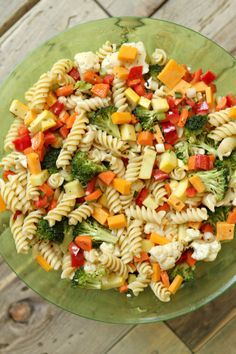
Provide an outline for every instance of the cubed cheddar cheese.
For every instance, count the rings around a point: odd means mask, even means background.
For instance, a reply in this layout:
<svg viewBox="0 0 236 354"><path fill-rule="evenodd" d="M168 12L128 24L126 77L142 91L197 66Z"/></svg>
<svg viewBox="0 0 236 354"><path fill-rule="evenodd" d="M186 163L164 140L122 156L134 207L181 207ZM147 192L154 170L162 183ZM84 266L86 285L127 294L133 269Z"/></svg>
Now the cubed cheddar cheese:
<svg viewBox="0 0 236 354"><path fill-rule="evenodd" d="M35 152L33 152L26 155L28 166L28 168L31 174L37 174L41 172L41 166L39 158L39 155Z"/></svg>
<svg viewBox="0 0 236 354"><path fill-rule="evenodd" d="M170 241L165 237L153 232L152 234L151 232L150 241L153 242L155 244L164 245L169 243L172 241Z"/></svg>
<svg viewBox="0 0 236 354"><path fill-rule="evenodd" d="M226 222L217 222L216 227L217 231L216 235L216 239L219 241L225 241L232 240L234 237L234 232L235 224L230 224Z"/></svg>
<svg viewBox="0 0 236 354"><path fill-rule="evenodd" d="M176 276L170 285L168 289L172 294L175 294L180 287L183 281L184 280L182 276L178 274L177 276L176 274Z"/></svg>
<svg viewBox="0 0 236 354"><path fill-rule="evenodd" d="M6 206L3 199L2 198L0 194L0 212L4 212L6 210Z"/></svg>
<svg viewBox="0 0 236 354"><path fill-rule="evenodd" d="M228 114L231 119L236 119L236 107L231 107Z"/></svg>
<svg viewBox="0 0 236 354"><path fill-rule="evenodd" d="M128 181L124 179L120 178L115 178L112 183L114 189L118 190L117 191L123 195L127 195L130 194L131 188L131 182Z"/></svg>
<svg viewBox="0 0 236 354"><path fill-rule="evenodd" d="M57 102L57 98L56 94L51 91L48 93L47 101L46 102L49 107L50 107Z"/></svg>
<svg viewBox="0 0 236 354"><path fill-rule="evenodd" d="M119 50L118 55L118 59L122 61L126 61L132 63L136 59L138 52L137 48L130 46L126 45L122 45Z"/></svg>
<svg viewBox="0 0 236 354"><path fill-rule="evenodd" d="M125 90L125 95L127 99L131 104L136 105L138 104L140 97L132 88L129 88Z"/></svg>
<svg viewBox="0 0 236 354"><path fill-rule="evenodd" d="M10 112L14 114L16 116L24 120L29 110L30 110L28 106L19 101L20 100L14 99L16 100L13 100L10 106Z"/></svg>
<svg viewBox="0 0 236 354"><path fill-rule="evenodd" d="M112 115L112 120L113 124L127 124L131 122L132 120L132 116L130 112L114 112Z"/></svg>
<svg viewBox="0 0 236 354"><path fill-rule="evenodd" d="M192 86L195 88L197 92L203 92L209 87L202 81L200 81L196 83Z"/></svg>
<svg viewBox="0 0 236 354"><path fill-rule="evenodd" d="M206 189L204 184L199 176L195 175L191 177L190 176L189 181L197 191L199 193L203 193L205 190Z"/></svg>
<svg viewBox="0 0 236 354"><path fill-rule="evenodd" d="M92 215L94 219L102 225L105 225L110 214L109 214L108 210L102 209L104 208L96 207L95 207L93 212Z"/></svg>
<svg viewBox="0 0 236 354"><path fill-rule="evenodd" d="M188 222L188 227L191 228L196 229L194 230L199 230L202 224L202 222Z"/></svg>
<svg viewBox="0 0 236 354"><path fill-rule="evenodd" d="M166 65L165 66L163 70L159 73L158 78L161 81L170 89L172 89L175 87L185 74L186 73L186 69L183 66L183 65L177 63L174 59L170 59Z"/></svg>
<svg viewBox="0 0 236 354"><path fill-rule="evenodd" d="M124 214L120 214L112 216L111 216L107 218L108 225L110 229L117 229L121 228L126 227L127 223L127 222L126 218Z"/></svg>
<svg viewBox="0 0 236 354"><path fill-rule="evenodd" d="M128 69L124 67L119 67L117 66L113 68L113 72L116 77L122 80L126 80L127 79L129 74L129 70Z"/></svg>
<svg viewBox="0 0 236 354"><path fill-rule="evenodd" d="M213 93L211 87L207 87L205 90L206 98L206 100L209 106L212 107L213 103Z"/></svg>
<svg viewBox="0 0 236 354"><path fill-rule="evenodd" d="M176 92L181 92L179 93L185 94L188 88L189 89L191 86L192 85L188 82L182 79L181 79L174 88L170 91L169 92L168 94L174 96Z"/></svg>
<svg viewBox="0 0 236 354"><path fill-rule="evenodd" d="M171 194L167 201L168 204L173 207L176 211L180 211L185 207L185 203L180 199L173 194Z"/></svg>

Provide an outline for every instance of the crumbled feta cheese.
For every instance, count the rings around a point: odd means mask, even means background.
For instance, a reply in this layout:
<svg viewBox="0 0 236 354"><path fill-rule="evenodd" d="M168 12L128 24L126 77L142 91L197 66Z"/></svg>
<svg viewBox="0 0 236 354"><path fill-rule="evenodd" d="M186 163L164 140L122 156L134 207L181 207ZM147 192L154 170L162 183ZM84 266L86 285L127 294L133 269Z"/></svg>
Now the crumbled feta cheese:
<svg viewBox="0 0 236 354"><path fill-rule="evenodd" d="M197 260L209 261L213 261L216 259L217 255L221 248L221 243L215 240L211 242L206 242L202 240L198 240L191 243L191 247L195 250L194 251L191 257Z"/></svg>
<svg viewBox="0 0 236 354"><path fill-rule="evenodd" d="M74 59L79 71L81 78L83 78L83 75L86 71L91 70L98 72L100 68L100 66L99 59L97 55L90 51L88 52L82 52L75 55Z"/></svg>
<svg viewBox="0 0 236 354"><path fill-rule="evenodd" d="M202 200L202 204L204 204L210 211L214 212L215 210L216 203L216 199L215 195L214 195L210 193L209 193L205 195L204 196Z"/></svg>
<svg viewBox="0 0 236 354"><path fill-rule="evenodd" d="M98 262L99 256L99 252L95 249L90 250L92 251L84 251L84 255L85 259L89 262L94 263Z"/></svg>
<svg viewBox="0 0 236 354"><path fill-rule="evenodd" d="M172 242L165 245L157 246L151 248L150 251L151 257L151 261L158 262L161 268L161 269L166 270L173 268L176 262L180 257L183 249L183 246L181 242L177 241L176 242Z"/></svg>

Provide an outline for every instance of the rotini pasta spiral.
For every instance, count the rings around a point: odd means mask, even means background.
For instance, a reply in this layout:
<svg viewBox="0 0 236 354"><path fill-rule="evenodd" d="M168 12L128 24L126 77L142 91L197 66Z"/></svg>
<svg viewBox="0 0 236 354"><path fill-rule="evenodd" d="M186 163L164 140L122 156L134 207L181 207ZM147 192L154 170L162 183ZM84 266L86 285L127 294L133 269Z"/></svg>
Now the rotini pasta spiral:
<svg viewBox="0 0 236 354"><path fill-rule="evenodd" d="M100 259L101 264L105 266L108 269L113 272L115 272L122 276L126 279L128 275L128 272L126 264L125 264L117 257L110 254L102 254L99 259Z"/></svg>
<svg viewBox="0 0 236 354"><path fill-rule="evenodd" d="M195 207L199 206L202 202L202 199L204 195L204 193L199 193L194 196L190 198L188 198L185 200L185 204L189 205L187 206Z"/></svg>
<svg viewBox="0 0 236 354"><path fill-rule="evenodd" d="M231 120L229 116L229 108L226 108L228 109L217 111L219 112L213 112L209 114L208 119L209 122L212 126L217 127L218 127L224 124L229 122Z"/></svg>
<svg viewBox="0 0 236 354"><path fill-rule="evenodd" d="M35 94L36 84L35 84L27 90L25 94L25 95L26 102L27 100L30 104L33 100L34 94Z"/></svg>
<svg viewBox="0 0 236 354"><path fill-rule="evenodd" d="M142 222L138 220L135 220L131 221L127 229L127 231L129 246L130 252L133 256L140 257L140 254L142 250Z"/></svg>
<svg viewBox="0 0 236 354"><path fill-rule="evenodd" d="M50 226L54 226L57 221L61 221L63 216L67 217L75 206L76 199L74 196L70 196L66 194L64 194L61 201L58 203L56 207L48 212L47 216L44 217L44 219L48 221Z"/></svg>
<svg viewBox="0 0 236 354"><path fill-rule="evenodd" d="M41 242L35 245L36 250L45 260L54 270L58 270L61 268L62 262L62 253L59 246L54 243L50 242Z"/></svg>
<svg viewBox="0 0 236 354"><path fill-rule="evenodd" d="M207 220L208 217L207 210L206 208L189 208L184 211L174 213L170 213L170 217L172 221L176 224L180 224L192 221L195 222L204 221L202 220Z"/></svg>
<svg viewBox="0 0 236 354"><path fill-rule="evenodd" d="M218 155L221 160L223 160L223 157L227 157L231 155L232 151L236 148L236 136L231 136L233 137L227 137L223 139L217 149Z"/></svg>
<svg viewBox="0 0 236 354"><path fill-rule="evenodd" d="M53 81L56 82L61 85L65 85L72 84L75 82L73 78L71 76L67 75L68 71L69 73L74 66L74 65L73 61L69 59L62 59L58 61L53 65L53 66L50 73Z"/></svg>
<svg viewBox="0 0 236 354"><path fill-rule="evenodd" d="M112 186L108 186L105 193L106 196L109 209L111 211L115 214L119 213L121 211L122 207L120 200L120 197L119 192L116 191Z"/></svg>
<svg viewBox="0 0 236 354"><path fill-rule="evenodd" d="M51 174L50 177L49 177L47 182L49 186L53 189L56 189L60 187L64 182L64 177L59 173L53 173L55 174Z"/></svg>
<svg viewBox="0 0 236 354"><path fill-rule="evenodd" d="M0 180L0 191L2 198L8 209L12 211L14 214L16 211L17 210L22 210L23 206L22 201L19 200L16 195L14 190L11 187L10 183L5 183L1 178Z"/></svg>
<svg viewBox="0 0 236 354"><path fill-rule="evenodd" d="M88 127L86 132L85 133L85 134L81 140L79 144L79 150L84 152L88 152L91 149L92 145L97 133L96 131L91 129L91 127Z"/></svg>
<svg viewBox="0 0 236 354"><path fill-rule="evenodd" d="M158 48L156 48L154 52L152 54L152 63L155 64L161 65L161 66L166 64L167 62L167 56L166 52L162 49Z"/></svg>
<svg viewBox="0 0 236 354"><path fill-rule="evenodd" d="M162 282L152 282L151 281L150 286L155 295L160 301L165 302L169 302L170 300L170 296L171 294L169 290L164 286Z"/></svg>
<svg viewBox="0 0 236 354"><path fill-rule="evenodd" d="M41 112L44 108L47 98L52 82L51 78L49 73L42 74L39 80L36 84L35 86L35 90L32 102L31 103L31 108L35 110L37 113Z"/></svg>
<svg viewBox="0 0 236 354"><path fill-rule="evenodd" d="M27 179L26 193L26 197L28 201L35 201L39 199L40 194L39 189L35 186L32 185L30 178L30 174L28 174Z"/></svg>
<svg viewBox="0 0 236 354"><path fill-rule="evenodd" d="M74 276L76 268L72 267L71 262L71 254L68 252L63 256L62 261L62 268L61 279L68 279L72 280Z"/></svg>
<svg viewBox="0 0 236 354"><path fill-rule="evenodd" d="M39 209L31 212L25 217L23 225L22 230L23 235L28 239L32 239L33 238L35 234L37 229L37 225L39 221L43 215L44 214L44 210L43 209Z"/></svg>
<svg viewBox="0 0 236 354"><path fill-rule="evenodd" d="M94 148L88 152L88 156L90 160L94 162L109 161L111 159L111 155L110 154L103 150L99 150L98 148ZM99 147L101 147L100 145Z"/></svg>
<svg viewBox="0 0 236 354"><path fill-rule="evenodd" d="M231 121L233 122L226 123L219 127L218 127L210 132L208 135L208 137L216 141L220 141L225 138L228 137L235 135L236 135L236 123L235 121Z"/></svg>
<svg viewBox="0 0 236 354"><path fill-rule="evenodd" d="M153 273L152 267L149 262L145 261L141 263L138 263L136 264L137 270L139 274L146 277L150 277Z"/></svg>
<svg viewBox="0 0 236 354"><path fill-rule="evenodd" d="M18 136L18 130L19 128L23 123L22 119L18 118L15 118L14 122L12 123L4 141L4 149L7 153L8 152L15 150L15 146L13 143L13 142Z"/></svg>
<svg viewBox="0 0 236 354"><path fill-rule="evenodd" d="M128 238L127 232L122 231L121 235L119 237L119 242L118 242L120 250L121 258L121 259L124 264L127 264L132 261L133 257L133 256L130 250L129 237Z"/></svg>
<svg viewBox="0 0 236 354"><path fill-rule="evenodd" d="M126 169L125 178L127 180L130 182L133 182L137 180L139 176L140 171L143 159L143 156L131 156L129 159L129 161Z"/></svg>
<svg viewBox="0 0 236 354"><path fill-rule="evenodd" d="M25 155L19 152L13 151L11 153L4 157L3 158L0 163L0 167L5 169L6 170L14 170L18 169L18 166L22 164L21 163L22 159L25 160Z"/></svg>
<svg viewBox="0 0 236 354"><path fill-rule="evenodd" d="M174 224L171 224L169 223L165 226L164 231L165 237L169 240L173 241L177 241L178 239L178 225Z"/></svg>
<svg viewBox="0 0 236 354"><path fill-rule="evenodd" d="M72 96L66 96L68 97L62 96L61 95L58 99L59 102L62 103L63 103L65 109L68 110L73 110L76 106L76 100L78 100L78 97L74 95L70 95Z"/></svg>
<svg viewBox="0 0 236 354"><path fill-rule="evenodd" d="M70 213L68 216L69 220L69 224L72 225L76 225L79 221L79 223L83 220L87 219L93 212L93 206L91 205L83 204L81 205Z"/></svg>
<svg viewBox="0 0 236 354"><path fill-rule="evenodd" d="M79 100L77 101L76 110L78 111L83 110L87 112L94 111L95 111L98 109L109 105L110 98L109 97L107 98L94 97L87 99L83 100Z"/></svg>
<svg viewBox="0 0 236 354"><path fill-rule="evenodd" d="M165 187L164 188L165 184L164 182L155 182L151 184L150 189L151 192L155 199L155 200L158 204L158 206L163 204L163 203L168 199L166 198L167 194Z"/></svg>
<svg viewBox="0 0 236 354"><path fill-rule="evenodd" d="M110 160L109 158L110 168L117 176L118 177L123 177L125 174L125 167L123 161L119 158L114 156L111 156Z"/></svg>
<svg viewBox="0 0 236 354"><path fill-rule="evenodd" d="M128 106L125 94L126 86L126 81L118 78L115 78L113 81L113 86L112 90L113 96L114 104L118 111L122 112L128 110Z"/></svg>
<svg viewBox="0 0 236 354"><path fill-rule="evenodd" d="M131 203L132 205L133 199L133 193L131 193L127 195L121 195L120 198L121 203L122 207L124 210L129 207L130 207Z"/></svg>
<svg viewBox="0 0 236 354"><path fill-rule="evenodd" d="M11 216L10 221L10 227L15 243L17 253L28 253L29 247L29 241L28 241L26 236L22 233L22 229L24 221L24 217L21 213L20 215L18 215L16 219L14 219L14 215Z"/></svg>
<svg viewBox="0 0 236 354"><path fill-rule="evenodd" d="M141 292L143 292L146 287L150 284L151 280L151 278L150 277L146 277L142 275L138 275L135 281L131 282L128 286L129 289L133 292L134 296L138 296Z"/></svg>
<svg viewBox="0 0 236 354"><path fill-rule="evenodd" d="M113 135L108 135L106 132L99 130L95 138L95 141L98 145L95 146L98 147L100 146L111 151L116 155L118 156L122 156L122 154L127 148L128 150L128 145L126 144L121 140L112 136Z"/></svg>
<svg viewBox="0 0 236 354"><path fill-rule="evenodd" d="M143 206L140 209L140 207L136 205L137 206L132 206L129 208L125 210L126 215L130 218L141 220L142 222L147 223L147 222L161 224L162 220L166 213L163 211L156 212L156 211L149 208L147 208Z"/></svg>
<svg viewBox="0 0 236 354"><path fill-rule="evenodd" d="M98 50L96 53L96 54L98 57L99 58L99 62L102 62L103 60L108 54L113 53L113 47L110 41L106 41Z"/></svg>
<svg viewBox="0 0 236 354"><path fill-rule="evenodd" d="M185 178L186 174L186 172L184 168L185 167L176 167L172 172L171 170L170 177L170 178L175 180L179 181Z"/></svg>

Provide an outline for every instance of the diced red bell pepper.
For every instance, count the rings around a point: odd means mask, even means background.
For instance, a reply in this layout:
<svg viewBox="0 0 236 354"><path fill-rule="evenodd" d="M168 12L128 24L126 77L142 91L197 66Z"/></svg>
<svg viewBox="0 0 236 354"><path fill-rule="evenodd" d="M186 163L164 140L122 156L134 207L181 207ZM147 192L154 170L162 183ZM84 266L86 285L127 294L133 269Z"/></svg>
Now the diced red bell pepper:
<svg viewBox="0 0 236 354"><path fill-rule="evenodd" d="M121 158L125 166L126 168L129 162L129 159L125 157L123 157Z"/></svg>
<svg viewBox="0 0 236 354"><path fill-rule="evenodd" d="M187 98L185 98L185 100L186 104L192 108L196 105L196 102L191 99Z"/></svg>
<svg viewBox="0 0 236 354"><path fill-rule="evenodd" d="M8 177L11 175L15 175L15 172L14 172L10 170L6 170L8 171L4 171L2 175L2 177L4 181L8 181Z"/></svg>
<svg viewBox="0 0 236 354"><path fill-rule="evenodd" d="M186 191L186 193L187 197L191 198L195 196L197 194L197 190L193 187L188 187Z"/></svg>
<svg viewBox="0 0 236 354"><path fill-rule="evenodd" d="M203 101L196 105L196 112L199 114L203 114L203 115L207 113L208 113L209 109L209 106L206 101Z"/></svg>
<svg viewBox="0 0 236 354"><path fill-rule="evenodd" d="M210 159L208 155L196 155L195 158L195 169L198 170L210 170Z"/></svg>
<svg viewBox="0 0 236 354"><path fill-rule="evenodd" d="M165 141L166 142L169 144L173 145L178 141L178 137L175 125L170 122L162 122L161 124L164 135Z"/></svg>
<svg viewBox="0 0 236 354"><path fill-rule="evenodd" d="M208 71L204 74L201 76L201 80L205 82L208 85L218 77L210 70Z"/></svg>
<svg viewBox="0 0 236 354"><path fill-rule="evenodd" d="M103 83L110 85L112 85L112 83L114 79L114 75L113 74L110 74L106 75L103 79Z"/></svg>
<svg viewBox="0 0 236 354"><path fill-rule="evenodd" d="M56 138L55 134L51 133L53 132L47 131L45 132L44 133L44 145L47 147L52 144L56 142L57 138Z"/></svg>
<svg viewBox="0 0 236 354"><path fill-rule="evenodd" d="M85 197L81 197L76 199L76 203L77 203L81 204L85 202Z"/></svg>
<svg viewBox="0 0 236 354"><path fill-rule="evenodd" d="M153 178L157 181L161 181L169 178L169 175L168 174L164 172L159 169L154 169L152 173Z"/></svg>
<svg viewBox="0 0 236 354"><path fill-rule="evenodd" d="M184 251L176 263L176 264L180 264L184 262L186 262L187 256L187 251Z"/></svg>
<svg viewBox="0 0 236 354"><path fill-rule="evenodd" d="M20 152L23 151L28 148L31 147L31 139L29 135L27 134L25 135L24 135L14 140L13 143L15 145L15 149Z"/></svg>
<svg viewBox="0 0 236 354"><path fill-rule="evenodd" d="M166 203L162 203L164 204L155 209L156 212L162 211L166 211L166 212L170 210L170 208L169 204L165 202Z"/></svg>
<svg viewBox="0 0 236 354"><path fill-rule="evenodd" d="M168 104L171 111L173 111L173 108L177 107L176 106L174 98L172 96L168 96L167 99Z"/></svg>
<svg viewBox="0 0 236 354"><path fill-rule="evenodd" d="M26 126L22 125L18 128L18 136L20 137L25 135L29 135L30 133Z"/></svg>
<svg viewBox="0 0 236 354"><path fill-rule="evenodd" d="M227 107L231 107L235 105L236 105L236 98L231 95L227 95L226 97L227 103Z"/></svg>
<svg viewBox="0 0 236 354"><path fill-rule="evenodd" d="M214 233L214 231L212 225L208 223L206 223L202 225L200 229L201 231L201 232L205 233L206 232Z"/></svg>
<svg viewBox="0 0 236 354"><path fill-rule="evenodd" d="M166 113L166 119L172 123L172 124L177 125L179 121L180 117L180 115L175 113Z"/></svg>
<svg viewBox="0 0 236 354"><path fill-rule="evenodd" d="M193 78L191 82L191 84L194 84L200 81L202 73L202 69L201 68L199 69L193 73Z"/></svg>
<svg viewBox="0 0 236 354"><path fill-rule="evenodd" d="M75 242L70 242L68 249L71 254L77 255L79 253L80 249L76 244Z"/></svg>
<svg viewBox="0 0 236 354"><path fill-rule="evenodd" d="M69 251L71 255L71 266L77 268L78 268L84 265L85 262L84 253L76 244L75 242L71 242L69 245Z"/></svg>
<svg viewBox="0 0 236 354"><path fill-rule="evenodd" d="M14 221L16 221L17 217L23 213L21 211L17 210L14 215L13 218Z"/></svg>
<svg viewBox="0 0 236 354"><path fill-rule="evenodd" d="M64 126L62 126L59 130L59 132L63 139L65 139L68 135L70 131L66 126L65 124Z"/></svg>
<svg viewBox="0 0 236 354"><path fill-rule="evenodd" d="M136 67L132 67L129 72L128 76L128 80L141 79L142 77L143 66L134 66Z"/></svg>
<svg viewBox="0 0 236 354"><path fill-rule="evenodd" d="M143 188L138 194L135 200L136 206L137 204L140 208L142 206L143 202L146 198L148 194L148 190L147 188Z"/></svg>
<svg viewBox="0 0 236 354"><path fill-rule="evenodd" d="M34 202L34 206L38 209L47 207L48 205L48 198L45 194L42 198L39 198L39 200Z"/></svg>
<svg viewBox="0 0 236 354"><path fill-rule="evenodd" d="M196 260L192 258L192 253L194 253L190 250L187 250L186 255L187 253L186 262L190 267L193 267L196 263L197 261Z"/></svg>
<svg viewBox="0 0 236 354"><path fill-rule="evenodd" d="M86 189L86 195L88 195L92 193L93 192L94 192L97 179L96 175L95 177L92 178L88 183Z"/></svg>
<svg viewBox="0 0 236 354"><path fill-rule="evenodd" d="M80 75L78 70L76 69L78 68L73 67L75 68L72 68L70 72L67 74L69 75L76 81L80 80Z"/></svg>
<svg viewBox="0 0 236 354"><path fill-rule="evenodd" d="M153 96L153 93L151 92L146 92L145 95L142 96L148 99L151 100Z"/></svg>
<svg viewBox="0 0 236 354"><path fill-rule="evenodd" d="M61 112L62 112L64 108L64 104L58 101L56 102L50 107L50 111L52 111L55 115L59 116Z"/></svg>
<svg viewBox="0 0 236 354"><path fill-rule="evenodd" d="M133 87L134 91L140 96L144 96L146 94L146 90L145 90L144 86L140 85L142 84L138 84L134 86Z"/></svg>

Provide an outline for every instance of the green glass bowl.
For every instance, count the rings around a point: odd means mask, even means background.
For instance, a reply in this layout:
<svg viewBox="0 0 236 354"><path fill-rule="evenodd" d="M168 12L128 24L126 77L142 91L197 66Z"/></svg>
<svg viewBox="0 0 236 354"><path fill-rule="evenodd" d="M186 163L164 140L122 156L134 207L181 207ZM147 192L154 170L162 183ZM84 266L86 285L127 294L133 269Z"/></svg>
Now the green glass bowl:
<svg viewBox="0 0 236 354"><path fill-rule="evenodd" d="M79 25L53 38L32 53L13 71L0 90L0 114L1 120L0 141L2 142L12 120L11 116L8 111L9 105L14 98L23 99L24 93L37 79L41 73L48 71L54 62L63 57L73 58L74 54L80 51L95 50L107 40L117 43L124 41L143 41L150 55L156 47L165 49L170 57L188 65L194 70L200 67L204 70L210 69L217 74L217 85L219 94L225 94L229 92L235 92L236 82L236 76L235 59L221 47L203 36L191 30L175 24L164 21L144 18L125 17L127 18L111 18ZM236 240L230 243L224 244L216 261L211 263L199 263L197 270L197 280L183 287L172 299L171 303L160 303L149 289L137 297L129 298L114 290L106 291L99 291L79 289L73 289L67 281L60 279L60 275L56 272L46 273L34 262L31 255L17 255L12 237L8 227L9 213L0 214L0 250L3 257L12 269L26 284L40 295L63 309L84 317L112 323L144 323L167 320L194 310L207 303L223 292L235 283L236 264L235 252ZM1 145L0 155L4 153Z"/></svg>

